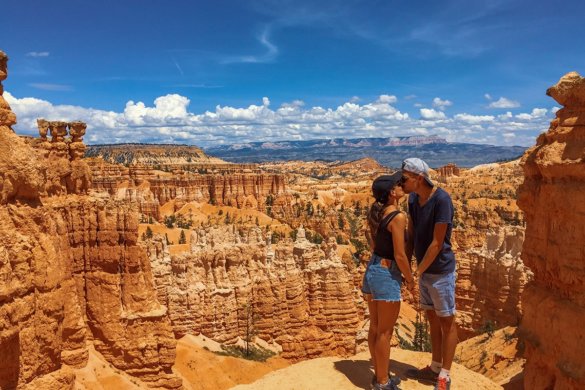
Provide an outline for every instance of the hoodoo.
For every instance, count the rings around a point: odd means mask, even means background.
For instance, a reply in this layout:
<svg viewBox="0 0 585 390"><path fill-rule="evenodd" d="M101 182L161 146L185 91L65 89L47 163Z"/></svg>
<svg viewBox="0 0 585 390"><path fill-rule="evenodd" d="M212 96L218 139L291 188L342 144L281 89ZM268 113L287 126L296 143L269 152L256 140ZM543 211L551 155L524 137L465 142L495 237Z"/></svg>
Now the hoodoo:
<svg viewBox="0 0 585 390"><path fill-rule="evenodd" d="M522 300L524 316L520 327L526 343L525 389L585 389L585 366L583 362L585 343L585 262L583 247L585 240L585 132L585 79L574 72L565 75L546 93L563 106L557 113L548 131L538 137L536 145L527 151L523 158L525 180L519 191L519 205L525 213L526 231L522 259L534 271L534 280L525 288Z"/></svg>

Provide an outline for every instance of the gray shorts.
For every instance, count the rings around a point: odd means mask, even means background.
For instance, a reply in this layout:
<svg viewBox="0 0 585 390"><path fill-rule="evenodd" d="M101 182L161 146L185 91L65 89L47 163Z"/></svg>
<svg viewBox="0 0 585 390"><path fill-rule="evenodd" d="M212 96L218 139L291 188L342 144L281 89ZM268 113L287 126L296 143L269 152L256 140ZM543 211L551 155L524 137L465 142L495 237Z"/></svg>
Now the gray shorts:
<svg viewBox="0 0 585 390"><path fill-rule="evenodd" d="M445 274L432 274L424 273L419 277L420 300L421 307L425 310L435 310L437 316L442 317L452 316L456 314L455 301L455 288L456 272L455 271Z"/></svg>

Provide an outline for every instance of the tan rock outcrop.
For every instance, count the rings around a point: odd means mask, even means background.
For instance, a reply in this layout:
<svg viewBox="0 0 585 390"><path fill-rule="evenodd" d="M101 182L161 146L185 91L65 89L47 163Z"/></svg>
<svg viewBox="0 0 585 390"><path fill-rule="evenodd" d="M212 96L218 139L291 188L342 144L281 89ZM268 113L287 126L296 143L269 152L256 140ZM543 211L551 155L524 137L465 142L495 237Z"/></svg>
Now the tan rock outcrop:
<svg viewBox="0 0 585 390"><path fill-rule="evenodd" d="M527 151L523 158L525 180L519 192L519 205L526 215L526 236L521 257L534 274L534 280L526 287L522 298L524 315L521 325L521 332L526 344L525 389L585 389L585 367L583 360L585 345L585 284L585 261L583 247L585 240L585 205L583 194L585 190L585 86L585 79L572 71L546 92L564 107L557 111L548 131L538 137L536 145Z"/></svg>
<svg viewBox="0 0 585 390"><path fill-rule="evenodd" d="M170 256L162 239L152 241L148 248L159 291L159 301L167 303L175 334L179 337L188 333L204 335L220 342L231 344L245 337L246 321L246 305L252 306L254 315L253 327L255 335L271 344L279 345L285 358L295 360L338 354L350 354L355 352L355 338L358 322L352 277L336 253L336 244L332 242L322 247L310 243L299 234L295 243L272 245L267 234L256 227L244 231L233 225L214 228L201 229L191 234L191 250L187 254Z"/></svg>

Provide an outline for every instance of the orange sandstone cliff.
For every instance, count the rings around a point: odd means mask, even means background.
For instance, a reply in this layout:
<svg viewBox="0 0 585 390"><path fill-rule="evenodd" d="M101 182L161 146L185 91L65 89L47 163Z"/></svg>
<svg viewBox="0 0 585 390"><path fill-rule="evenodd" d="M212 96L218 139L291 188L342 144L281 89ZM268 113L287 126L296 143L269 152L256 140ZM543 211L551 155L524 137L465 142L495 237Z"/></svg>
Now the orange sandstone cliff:
<svg viewBox="0 0 585 390"><path fill-rule="evenodd" d="M25 388L73 388L75 377L71 367L82 367L87 363L89 344L93 345L112 365L142 380L152 387L181 388L181 380L172 373L176 345L166 307L158 303L149 261L143 248L137 245L138 230L136 213L128 203L86 195L90 186L89 167L80 159L85 149L82 140L86 125L80 122L39 122L40 139L26 141L15 134L10 127L16 121L4 99L0 101L0 389ZM0 51L0 81L6 78L6 55Z"/></svg>
<svg viewBox="0 0 585 390"><path fill-rule="evenodd" d="M585 80L576 72L565 74L547 93L563 106L557 113L548 131L538 137L536 145L525 153L523 159L525 179L519 193L519 205L526 215L526 236L521 257L534 273L534 280L527 285L522 298L524 315L521 325L521 331L526 343L525 389L585 389L585 285L585 260L583 251L585 239Z"/></svg>

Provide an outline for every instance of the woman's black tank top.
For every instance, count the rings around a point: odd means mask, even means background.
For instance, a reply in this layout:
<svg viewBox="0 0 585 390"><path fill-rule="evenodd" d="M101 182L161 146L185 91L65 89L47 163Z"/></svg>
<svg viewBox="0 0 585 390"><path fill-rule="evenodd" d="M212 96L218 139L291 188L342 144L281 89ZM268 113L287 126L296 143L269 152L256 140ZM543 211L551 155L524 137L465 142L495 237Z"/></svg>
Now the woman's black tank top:
<svg viewBox="0 0 585 390"><path fill-rule="evenodd" d="M378 255L383 258L394 260L394 252L392 234L388 231L387 227L394 217L400 213L400 211L394 211L383 218L378 227L375 238L375 248L374 253Z"/></svg>

